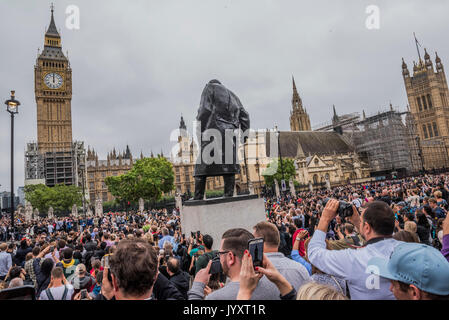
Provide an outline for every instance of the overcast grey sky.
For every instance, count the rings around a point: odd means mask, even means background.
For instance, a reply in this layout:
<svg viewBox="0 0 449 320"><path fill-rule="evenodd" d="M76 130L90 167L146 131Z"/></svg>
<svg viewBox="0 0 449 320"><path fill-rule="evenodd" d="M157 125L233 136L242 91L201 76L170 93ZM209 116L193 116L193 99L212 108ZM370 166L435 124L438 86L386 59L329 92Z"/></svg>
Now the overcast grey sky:
<svg viewBox="0 0 449 320"><path fill-rule="evenodd" d="M291 76L295 76L297 86L313 125L330 120L334 103L339 114L365 111L369 114L386 108L390 101L405 111L407 102L401 71L401 57L410 65L417 57L413 36L414 31L434 59L434 50L438 52L444 64L449 63L449 45L447 41L449 2L445 0L397 0L393 1L335 0L302 1L298 0L76 0L66 1L56 0L55 5L55 20L62 36L63 51L68 50L73 73L73 95L72 106L73 138L94 147L102 159L114 146L122 151L128 143L134 155L158 153L162 148L167 155L174 143L170 141L170 132L179 126L180 114L184 115L189 131L195 117L203 88L209 80L216 78L237 94L250 114L252 128L272 128L276 123L281 130L288 130L292 91ZM1 0L0 7L1 58L0 63L0 97L3 103L12 88L23 105L15 122L15 186L24 184L24 151L26 142L37 139L36 106L34 95L34 66L38 48L43 47L45 29L50 21L50 0ZM4 110L0 115L0 190L9 190L10 150L10 116ZM80 30L68 30L65 26L66 17L65 10L68 5L77 5L80 10ZM368 15L365 11L370 4L380 7L380 30L370 30L364 25Z"/></svg>

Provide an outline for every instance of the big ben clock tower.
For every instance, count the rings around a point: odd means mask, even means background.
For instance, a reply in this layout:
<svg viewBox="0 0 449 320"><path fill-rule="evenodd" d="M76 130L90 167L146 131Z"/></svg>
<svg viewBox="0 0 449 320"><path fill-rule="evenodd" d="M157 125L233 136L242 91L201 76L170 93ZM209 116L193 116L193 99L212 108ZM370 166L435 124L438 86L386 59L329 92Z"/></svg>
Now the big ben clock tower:
<svg viewBox="0 0 449 320"><path fill-rule="evenodd" d="M72 73L69 61L63 53L61 43L61 38L56 26L53 13L54 9L52 5L51 12L51 21L48 29L45 35L44 49L37 59L35 67L35 95L37 106L37 139L39 151L42 153L50 152L69 151L72 147L72 130L71 109L72 87Z"/></svg>
<svg viewBox="0 0 449 320"><path fill-rule="evenodd" d="M33 142L28 143L25 155L25 185L44 183L48 186L52 187L60 184L81 186L86 176L86 172L83 168L85 164L85 155L84 142L72 140L72 123L71 110L72 88L72 72L68 58L63 54L60 35L56 27L54 19L54 8L52 4L51 11L51 19L49 27L45 34L44 50L38 56L34 67L35 75L35 95L37 107L37 143Z"/></svg>

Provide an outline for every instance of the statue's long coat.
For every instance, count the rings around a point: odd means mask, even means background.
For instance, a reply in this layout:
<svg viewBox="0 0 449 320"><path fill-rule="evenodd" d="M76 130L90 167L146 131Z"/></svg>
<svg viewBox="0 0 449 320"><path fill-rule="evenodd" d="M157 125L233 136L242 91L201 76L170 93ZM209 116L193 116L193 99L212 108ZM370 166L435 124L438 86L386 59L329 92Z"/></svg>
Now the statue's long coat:
<svg viewBox="0 0 449 320"><path fill-rule="evenodd" d="M240 172L240 165L238 164L236 150L236 138L231 141L228 137L228 144L232 146L228 152L232 152L232 159L231 163L226 163L225 151L226 141L225 133L227 129L235 130L240 128L244 133L250 126L249 116L243 107L242 104L237 96L216 80L213 80L208 83L203 91L197 117L197 121L201 124L201 133L208 129L217 129L221 134L222 139L221 154L221 164L205 164L202 156L203 150L209 144L213 141L201 141L201 149L197 156L202 158L196 161L194 176L218 176L228 174L236 174Z"/></svg>

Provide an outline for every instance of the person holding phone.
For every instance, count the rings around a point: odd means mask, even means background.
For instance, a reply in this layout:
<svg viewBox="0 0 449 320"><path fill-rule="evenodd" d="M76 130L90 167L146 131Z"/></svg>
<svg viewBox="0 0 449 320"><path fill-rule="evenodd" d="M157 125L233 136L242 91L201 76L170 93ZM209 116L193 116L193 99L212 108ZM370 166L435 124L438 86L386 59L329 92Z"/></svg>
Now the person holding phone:
<svg viewBox="0 0 449 320"><path fill-rule="evenodd" d="M188 293L189 300L221 300L236 300L240 285L240 274L245 250L248 250L248 242L255 237L247 230L240 228L228 230L223 234L219 252L220 262L224 273L230 280L224 287L214 291L205 297L205 289L211 277L210 270L214 260L210 260L206 268L200 270L196 275L192 287ZM266 277L262 277L253 292L252 299L257 300L280 300L279 291Z"/></svg>
<svg viewBox="0 0 449 320"><path fill-rule="evenodd" d="M278 250L280 242L280 234L278 229L274 224L264 221L262 221L253 227L254 231L253 233L254 237L264 239L263 253L268 257L274 266L288 281L297 291L304 284L310 280L310 273L304 265L286 257ZM304 234L305 237L308 234Z"/></svg>
<svg viewBox="0 0 449 320"><path fill-rule="evenodd" d="M206 267L209 261L213 259L218 255L218 251L216 250L212 250L213 242L213 238L209 235L204 235L204 236L200 234L199 240L199 244L203 246L204 248L204 254L200 255L196 261L195 266L195 274L200 270Z"/></svg>
<svg viewBox="0 0 449 320"><path fill-rule="evenodd" d="M250 300L254 291L257 287L259 280L265 275L278 289L280 293L280 300L295 300L297 292L293 287L274 266L264 253L263 255L262 262L260 267L255 267L253 263L254 258L250 253L250 251L246 250L242 259L242 265L240 275L240 288L237 296L237 300Z"/></svg>

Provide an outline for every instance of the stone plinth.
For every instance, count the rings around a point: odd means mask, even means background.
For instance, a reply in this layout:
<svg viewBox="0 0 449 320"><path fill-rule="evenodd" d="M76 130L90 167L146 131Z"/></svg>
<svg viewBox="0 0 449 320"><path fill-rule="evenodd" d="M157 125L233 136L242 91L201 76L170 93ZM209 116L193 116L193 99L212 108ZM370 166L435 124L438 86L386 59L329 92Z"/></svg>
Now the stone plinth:
<svg viewBox="0 0 449 320"><path fill-rule="evenodd" d="M181 221L182 231L187 237L191 235L191 231L195 233L199 231L203 234L208 234L214 238L213 249L218 250L220 246L221 238L224 232L232 228L243 228L253 233L253 226L262 221L266 221L264 200L255 195L247 195L229 198L222 198L194 201L188 201L184 203L181 209Z"/></svg>
<svg viewBox="0 0 449 320"><path fill-rule="evenodd" d="M140 197L138 204L139 202L139 212L143 213L144 211L144 200L141 198Z"/></svg>

